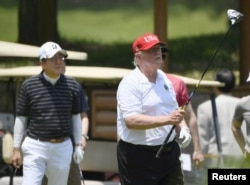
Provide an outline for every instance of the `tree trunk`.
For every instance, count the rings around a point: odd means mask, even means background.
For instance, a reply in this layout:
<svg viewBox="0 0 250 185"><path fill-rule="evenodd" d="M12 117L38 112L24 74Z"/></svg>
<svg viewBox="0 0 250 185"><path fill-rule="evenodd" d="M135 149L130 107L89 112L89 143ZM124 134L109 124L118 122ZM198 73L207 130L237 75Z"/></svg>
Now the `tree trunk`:
<svg viewBox="0 0 250 185"><path fill-rule="evenodd" d="M249 51L250 47L250 34L249 36L250 30L250 14L249 10L250 6L250 1L248 0L240 0L240 9L244 16L243 20L240 23L240 65L239 69L240 73L240 84L242 85L246 83L246 80L249 74L250 68L250 62L249 64L250 59L250 55Z"/></svg>
<svg viewBox="0 0 250 185"><path fill-rule="evenodd" d="M18 42L21 43L35 45L40 45L45 42L48 41L53 41L58 42L59 40L59 36L57 28L57 0L20 0L19 8L18 23Z"/></svg>
<svg viewBox="0 0 250 185"><path fill-rule="evenodd" d="M167 13L167 6L168 8L167 0L155 0L153 1L154 13L154 33L158 36L161 41L166 43L167 44L168 37L167 28L168 24ZM167 71L168 67L167 68L168 60L168 53L164 62L162 70Z"/></svg>

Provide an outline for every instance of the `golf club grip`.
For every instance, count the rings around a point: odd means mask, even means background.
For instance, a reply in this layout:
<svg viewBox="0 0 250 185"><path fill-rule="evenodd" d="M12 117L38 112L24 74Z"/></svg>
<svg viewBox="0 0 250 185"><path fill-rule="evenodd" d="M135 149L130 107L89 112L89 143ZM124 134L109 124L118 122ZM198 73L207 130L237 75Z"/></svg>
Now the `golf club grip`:
<svg viewBox="0 0 250 185"><path fill-rule="evenodd" d="M167 143L169 139L172 134L173 130L175 129L176 125L173 125L165 140L157 152L156 157L159 158L160 158L160 156L163 150L165 142L166 143Z"/></svg>
<svg viewBox="0 0 250 185"><path fill-rule="evenodd" d="M172 134L173 130L175 129L176 125L173 125L171 129L163 143L157 152L156 157L159 158L161 154L164 147L164 144L168 142L169 139ZM188 105L189 101L189 99L186 104L184 106L183 105L181 109L184 110L185 110L187 105Z"/></svg>

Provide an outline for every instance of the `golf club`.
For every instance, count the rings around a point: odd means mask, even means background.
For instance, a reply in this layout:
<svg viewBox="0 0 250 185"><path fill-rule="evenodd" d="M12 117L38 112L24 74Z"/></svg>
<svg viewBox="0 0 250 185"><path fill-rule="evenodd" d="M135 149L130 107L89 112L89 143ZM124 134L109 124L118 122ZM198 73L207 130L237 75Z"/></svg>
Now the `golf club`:
<svg viewBox="0 0 250 185"><path fill-rule="evenodd" d="M81 181L81 185L84 185L84 179L80 165L78 165L78 166L80 173Z"/></svg>
<svg viewBox="0 0 250 185"><path fill-rule="evenodd" d="M217 53L221 47L228 34L232 27L236 24L241 20L243 19L243 14L235 10L231 9L230 8L227 12L228 17L231 22L231 24L223 38L219 45L215 51L213 55L205 69L201 76L200 80L198 81L193 90L190 94L188 99L184 106L181 108L185 109L187 105L188 105L199 86L205 74L211 65ZM157 152L156 157L159 158L164 148L164 146L168 141L170 137L171 136L174 129L175 129L176 125L173 125L171 129L163 143Z"/></svg>

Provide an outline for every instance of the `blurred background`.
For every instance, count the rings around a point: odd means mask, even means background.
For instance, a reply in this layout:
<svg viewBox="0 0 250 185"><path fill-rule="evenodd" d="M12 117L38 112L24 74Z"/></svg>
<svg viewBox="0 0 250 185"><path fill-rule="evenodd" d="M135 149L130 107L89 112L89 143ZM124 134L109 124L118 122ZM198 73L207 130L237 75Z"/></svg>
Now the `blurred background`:
<svg viewBox="0 0 250 185"><path fill-rule="evenodd" d="M30 0L0 0L0 20L1 24L0 35L0 40L29 44L39 46L48 38L60 43L67 49L79 51L83 51L88 53L88 60L81 63L72 61L72 65L109 66L127 68L133 68L132 62L133 56L131 50L131 44L136 37L146 32L154 32L154 1L150 0L110 0L106 1L100 0L40 0L36 1ZM168 71L190 77L199 78L217 46L230 25L226 13L228 9L239 10L239 1L233 0L208 1L202 0L167 0L167 44L169 48L168 65ZM213 79L214 71L223 67L231 67L238 75L239 67L239 28L237 25L231 32L218 53L214 63L206 74L205 79ZM6 59L0 58L0 65L5 66L22 65L25 63L30 63L30 59L12 59Z"/></svg>

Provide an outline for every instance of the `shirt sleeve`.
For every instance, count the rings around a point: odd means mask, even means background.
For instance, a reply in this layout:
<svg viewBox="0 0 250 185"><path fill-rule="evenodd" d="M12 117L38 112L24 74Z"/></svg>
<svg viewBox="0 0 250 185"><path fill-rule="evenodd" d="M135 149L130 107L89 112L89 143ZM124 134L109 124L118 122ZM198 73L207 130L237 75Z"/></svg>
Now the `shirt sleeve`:
<svg viewBox="0 0 250 185"><path fill-rule="evenodd" d="M178 85L176 85L174 86L176 94L176 98L179 105L180 106L181 106L185 105L188 100L189 96L188 94L188 90L185 83L180 79Z"/></svg>
<svg viewBox="0 0 250 185"><path fill-rule="evenodd" d="M236 106L233 118L234 119L239 122L242 122L244 118L243 119L244 107L243 109L244 105L244 102L243 104L244 98L241 99L241 100Z"/></svg>
<svg viewBox="0 0 250 185"><path fill-rule="evenodd" d="M85 95L85 93L81 85L79 83L79 91L80 95L79 93L80 99L80 112L87 112L89 109L89 107L87 103L87 99Z"/></svg>
<svg viewBox="0 0 250 185"><path fill-rule="evenodd" d="M28 117L29 114L28 103L29 102L28 97L26 91L26 87L25 83L23 83L20 89L20 91L18 97L16 111L16 116L21 116Z"/></svg>
<svg viewBox="0 0 250 185"><path fill-rule="evenodd" d="M187 87L183 80L178 77L175 76L171 74L166 73L168 74L166 74L169 79L172 83L173 84L176 95L176 99L178 103L178 104L180 107L186 104L187 100L188 102L189 95Z"/></svg>
<svg viewBox="0 0 250 185"><path fill-rule="evenodd" d="M77 115L72 115L73 132L74 142L77 144L81 143L81 141L82 135L81 137L82 131L82 127L80 114L75 114Z"/></svg>
<svg viewBox="0 0 250 185"><path fill-rule="evenodd" d="M128 117L132 115L138 114L142 112L142 104L140 101L140 93L131 83L129 84L126 82L123 83L123 84L119 86L117 93L117 97L118 105L122 113L124 118Z"/></svg>
<svg viewBox="0 0 250 185"><path fill-rule="evenodd" d="M28 118L26 117L21 116L17 116L15 120L14 131L14 147L20 147L21 145L21 143L23 139L25 130L27 126L27 122Z"/></svg>

